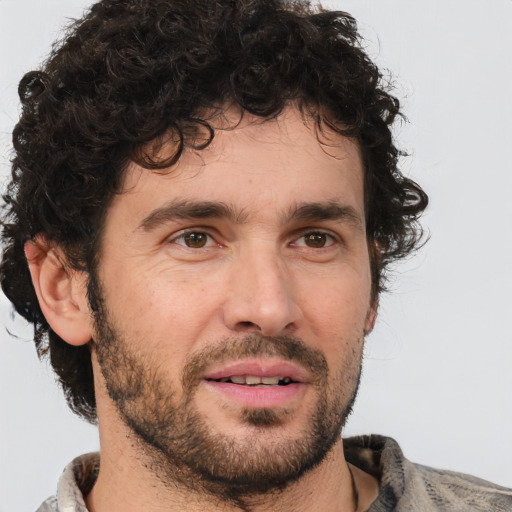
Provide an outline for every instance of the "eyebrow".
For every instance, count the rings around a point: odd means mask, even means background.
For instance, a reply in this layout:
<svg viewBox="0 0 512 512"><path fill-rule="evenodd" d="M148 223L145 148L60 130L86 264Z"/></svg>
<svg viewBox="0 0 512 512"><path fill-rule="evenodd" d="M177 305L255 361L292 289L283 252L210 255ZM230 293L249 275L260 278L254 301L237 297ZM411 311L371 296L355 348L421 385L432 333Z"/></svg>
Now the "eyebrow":
<svg viewBox="0 0 512 512"><path fill-rule="evenodd" d="M223 202L179 200L168 203L161 207L154 210L145 217L136 229L149 232L166 223L178 220L207 219L225 219L241 225L247 221L248 214L242 210ZM346 221L359 229L363 229L363 219L352 206L340 204L338 201L333 200L325 202L300 203L291 207L281 220L285 223L292 221L306 221L315 222L329 220Z"/></svg>
<svg viewBox="0 0 512 512"><path fill-rule="evenodd" d="M137 229L145 231L150 231L168 222L177 220L223 218L239 224L246 221L247 215L241 210L237 210L232 206L222 202L202 201L199 202L186 200L173 201L153 211L142 220Z"/></svg>
<svg viewBox="0 0 512 512"><path fill-rule="evenodd" d="M291 208L288 213L289 220L312 221L323 221L327 220L342 221L346 221L355 227L361 230L365 227L361 215L357 212L355 208L349 205L344 205L335 200L324 202L300 203Z"/></svg>

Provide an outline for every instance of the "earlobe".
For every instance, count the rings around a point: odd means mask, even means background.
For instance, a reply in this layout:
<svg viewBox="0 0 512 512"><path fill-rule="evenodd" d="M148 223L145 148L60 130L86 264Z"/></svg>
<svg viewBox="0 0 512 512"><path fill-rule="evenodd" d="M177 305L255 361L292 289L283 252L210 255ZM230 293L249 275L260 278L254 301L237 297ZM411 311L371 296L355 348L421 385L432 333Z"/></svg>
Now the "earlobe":
<svg viewBox="0 0 512 512"><path fill-rule="evenodd" d="M378 306L378 302L376 299L368 311L365 321L365 327L364 334L367 335L371 333L375 325L375 324L377 317Z"/></svg>
<svg viewBox="0 0 512 512"><path fill-rule="evenodd" d="M42 236L38 236L35 241L30 241L25 244L25 254L34 286L41 310L53 331L71 345L83 345L89 342L92 336L92 325L86 290L86 274L69 268L66 262L66 258L62 249L47 242Z"/></svg>

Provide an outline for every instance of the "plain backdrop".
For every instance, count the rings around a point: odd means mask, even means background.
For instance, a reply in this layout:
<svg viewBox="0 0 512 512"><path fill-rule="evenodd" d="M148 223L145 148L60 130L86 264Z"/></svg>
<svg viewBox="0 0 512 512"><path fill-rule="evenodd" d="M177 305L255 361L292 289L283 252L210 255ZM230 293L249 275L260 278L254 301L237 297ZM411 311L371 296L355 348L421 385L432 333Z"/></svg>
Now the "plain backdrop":
<svg viewBox="0 0 512 512"><path fill-rule="evenodd" d="M397 438L409 459L428 465L470 473L512 487L512 336L511 332L512 248L512 0L335 0L323 5L348 11L358 19L370 55L383 67L391 70L409 122L395 130L401 146L412 155L403 162L404 171L422 184L432 199L424 221L432 237L420 254L394 269L391 292L382 296L377 327L367 341L363 381L355 409L344 434L379 433ZM42 500L54 492L60 471L75 455L98 448L97 430L69 412L47 363L38 362L31 338L31 329L21 320L13 318L8 301L1 296L0 311L0 512L34 511ZM79 16L90 3L85 0L0 0L0 162L3 187L9 170L10 135L18 114L17 83L23 74L41 62L66 19Z"/></svg>

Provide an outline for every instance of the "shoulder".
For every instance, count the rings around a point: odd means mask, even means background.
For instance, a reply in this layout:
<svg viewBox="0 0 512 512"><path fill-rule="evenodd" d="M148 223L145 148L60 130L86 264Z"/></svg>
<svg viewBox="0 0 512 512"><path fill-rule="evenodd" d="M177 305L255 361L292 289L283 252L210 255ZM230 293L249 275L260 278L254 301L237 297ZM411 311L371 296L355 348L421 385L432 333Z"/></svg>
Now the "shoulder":
<svg viewBox="0 0 512 512"><path fill-rule="evenodd" d="M58 512L58 501L56 496L51 496L51 497L44 501L37 510L36 512Z"/></svg>
<svg viewBox="0 0 512 512"><path fill-rule="evenodd" d="M491 511L496 512L512 511L512 490L494 484L466 474L440 470L410 463L411 467L408 471L415 484L410 488L424 496L426 503L432 504L432 510L462 512L487 512ZM409 500L412 504L414 497L410 496Z"/></svg>
<svg viewBox="0 0 512 512"><path fill-rule="evenodd" d="M85 503L85 498L92 488L97 477L99 470L100 458L99 453L89 453L78 457L65 467L63 472L58 482L56 496L52 496L42 503L36 512L88 512Z"/></svg>
<svg viewBox="0 0 512 512"><path fill-rule="evenodd" d="M411 512L420 510L424 512L512 512L512 490L491 483L469 475L431 468L410 462L404 456L398 444L393 439L374 435L372 436L361 436L344 440L346 457L349 462L379 479L380 485L379 496L367 512Z"/></svg>

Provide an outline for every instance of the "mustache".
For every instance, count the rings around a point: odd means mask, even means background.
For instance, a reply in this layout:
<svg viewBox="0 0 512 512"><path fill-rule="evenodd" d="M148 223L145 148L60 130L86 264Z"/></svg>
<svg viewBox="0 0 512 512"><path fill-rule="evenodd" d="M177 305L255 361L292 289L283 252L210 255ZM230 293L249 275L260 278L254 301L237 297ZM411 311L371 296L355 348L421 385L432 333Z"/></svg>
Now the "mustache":
<svg viewBox="0 0 512 512"><path fill-rule="evenodd" d="M303 367L310 374L314 384L323 384L327 381L328 369L326 358L320 350L308 347L304 341L298 337L286 336L267 337L255 335L249 335L239 338L225 338L212 347L207 347L190 356L185 362L182 374L182 384L185 392L190 392L201 381L202 377L210 365L243 358L264 356L269 357L278 357Z"/></svg>

